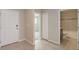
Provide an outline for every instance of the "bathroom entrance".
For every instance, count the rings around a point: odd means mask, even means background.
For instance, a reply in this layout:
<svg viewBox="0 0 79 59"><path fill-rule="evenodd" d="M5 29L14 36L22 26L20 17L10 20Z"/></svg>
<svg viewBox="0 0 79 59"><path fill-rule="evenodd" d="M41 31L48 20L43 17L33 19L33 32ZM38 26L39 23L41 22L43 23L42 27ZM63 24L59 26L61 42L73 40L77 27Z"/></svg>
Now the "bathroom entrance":
<svg viewBox="0 0 79 59"><path fill-rule="evenodd" d="M61 10L60 16L61 14L60 20L61 18L60 25L61 23L60 27L61 25L60 30L60 41L62 46L66 49L77 49L77 10L75 9L68 9L64 10Z"/></svg>

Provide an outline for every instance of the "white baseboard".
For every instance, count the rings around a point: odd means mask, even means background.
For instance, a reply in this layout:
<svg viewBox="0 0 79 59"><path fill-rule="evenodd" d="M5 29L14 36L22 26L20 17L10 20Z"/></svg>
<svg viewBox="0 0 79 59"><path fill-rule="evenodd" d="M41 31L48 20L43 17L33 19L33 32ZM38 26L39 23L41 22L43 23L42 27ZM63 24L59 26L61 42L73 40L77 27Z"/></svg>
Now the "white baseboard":
<svg viewBox="0 0 79 59"><path fill-rule="evenodd" d="M24 39L19 40L21 39L17 40L16 41L7 43L8 42L3 43L0 43L0 47L11 44L16 42L20 42L26 40Z"/></svg>
<svg viewBox="0 0 79 59"><path fill-rule="evenodd" d="M57 44L55 45L60 45L60 43L53 41L47 40L50 41L52 43Z"/></svg>
<svg viewBox="0 0 79 59"><path fill-rule="evenodd" d="M27 39L26 40L25 38L20 40L17 42L25 41L30 44L33 45L35 44L33 43Z"/></svg>
<svg viewBox="0 0 79 59"><path fill-rule="evenodd" d="M26 40L25 38L23 39L19 39L18 42L20 42Z"/></svg>
<svg viewBox="0 0 79 59"><path fill-rule="evenodd" d="M26 41L30 44L34 46L35 44L28 40L28 39L24 40Z"/></svg>
<svg viewBox="0 0 79 59"><path fill-rule="evenodd" d="M4 42L0 43L0 47L11 44L16 42L18 41L13 41L15 42L11 42L7 43L9 42L5 42L3 43Z"/></svg>
<svg viewBox="0 0 79 59"><path fill-rule="evenodd" d="M0 47L11 44L17 42L25 41L30 44L34 46L35 44L30 41L26 39L22 39L17 41L11 42L8 43L10 44L6 43L0 43Z"/></svg>
<svg viewBox="0 0 79 59"><path fill-rule="evenodd" d="M43 38L45 40L54 44L59 45L61 44L53 41L48 40Z"/></svg>

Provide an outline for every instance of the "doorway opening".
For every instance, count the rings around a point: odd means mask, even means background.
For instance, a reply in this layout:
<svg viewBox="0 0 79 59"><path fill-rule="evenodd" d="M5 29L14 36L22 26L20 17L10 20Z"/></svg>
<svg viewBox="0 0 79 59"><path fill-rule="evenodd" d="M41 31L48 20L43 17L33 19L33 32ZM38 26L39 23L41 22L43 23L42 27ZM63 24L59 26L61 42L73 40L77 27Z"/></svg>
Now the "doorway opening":
<svg viewBox="0 0 79 59"><path fill-rule="evenodd" d="M60 28L60 37L61 45L66 49L76 49L77 47L77 10L75 9L67 9L69 10L64 10L60 12L61 16L60 23L61 23Z"/></svg>
<svg viewBox="0 0 79 59"><path fill-rule="evenodd" d="M35 13L35 48L36 50L38 46L39 48L41 41L40 43L41 39L41 23L40 25L41 21L41 18L39 13Z"/></svg>

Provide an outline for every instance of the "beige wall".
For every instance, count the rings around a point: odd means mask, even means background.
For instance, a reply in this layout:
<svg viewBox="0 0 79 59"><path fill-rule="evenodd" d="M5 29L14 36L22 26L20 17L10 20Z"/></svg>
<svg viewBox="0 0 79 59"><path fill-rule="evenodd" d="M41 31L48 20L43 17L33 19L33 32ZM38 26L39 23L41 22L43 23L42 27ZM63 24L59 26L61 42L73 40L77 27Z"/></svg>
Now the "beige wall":
<svg viewBox="0 0 79 59"><path fill-rule="evenodd" d="M60 10L56 9L51 9L49 10L48 11L48 40L57 44L60 44Z"/></svg>
<svg viewBox="0 0 79 59"><path fill-rule="evenodd" d="M25 13L24 12L25 16L25 35L26 41L32 44L33 46L34 44L34 10L32 9L28 9L24 11Z"/></svg>
<svg viewBox="0 0 79 59"><path fill-rule="evenodd" d="M18 11L20 12L19 25L19 38L20 40L24 40L25 38L25 25L24 21L25 23L24 14L24 10L20 10L22 11Z"/></svg>

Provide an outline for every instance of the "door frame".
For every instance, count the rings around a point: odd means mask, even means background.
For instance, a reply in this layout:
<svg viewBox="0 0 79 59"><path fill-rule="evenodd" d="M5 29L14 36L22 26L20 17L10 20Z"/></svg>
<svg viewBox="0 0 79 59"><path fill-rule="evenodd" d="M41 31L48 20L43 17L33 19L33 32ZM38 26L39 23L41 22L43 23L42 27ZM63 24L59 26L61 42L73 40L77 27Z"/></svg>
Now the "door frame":
<svg viewBox="0 0 79 59"><path fill-rule="evenodd" d="M35 13L39 14L40 16L40 41L42 38L42 16L41 12L35 12L35 9L34 12L34 38L33 43L34 41L34 47L35 45Z"/></svg>

